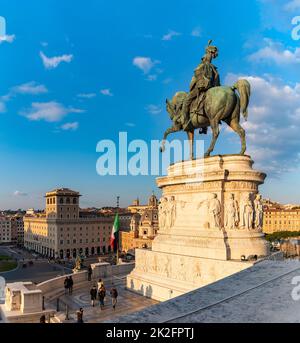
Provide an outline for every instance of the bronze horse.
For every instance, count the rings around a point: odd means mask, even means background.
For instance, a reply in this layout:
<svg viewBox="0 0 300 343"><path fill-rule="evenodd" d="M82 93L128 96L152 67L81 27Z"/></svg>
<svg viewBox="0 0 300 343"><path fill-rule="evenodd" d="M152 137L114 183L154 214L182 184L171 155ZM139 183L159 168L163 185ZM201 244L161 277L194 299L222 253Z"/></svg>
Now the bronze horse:
<svg viewBox="0 0 300 343"><path fill-rule="evenodd" d="M190 118L188 123L182 124L181 121L183 117L180 112L184 101L187 95L187 92L177 92L174 96L171 101L167 100L167 110L174 125L165 131L162 143L161 151L165 151L165 140L169 134L183 130L187 132L190 145L190 158L194 160L194 151L193 147L194 137L194 130L199 128L202 129L210 126L212 130L212 139L209 147L204 156L209 157L214 148L220 132L219 125L222 121L227 123L239 136L241 140L241 147L240 155L244 155L246 148L245 130L240 126L240 115L241 111L246 121L248 116L248 108L251 91L250 83L246 79L241 79L235 83L233 87L223 86L211 88L207 91L204 104L204 108L206 116L200 115L192 108L197 108L197 99L194 100L194 104L191 105Z"/></svg>

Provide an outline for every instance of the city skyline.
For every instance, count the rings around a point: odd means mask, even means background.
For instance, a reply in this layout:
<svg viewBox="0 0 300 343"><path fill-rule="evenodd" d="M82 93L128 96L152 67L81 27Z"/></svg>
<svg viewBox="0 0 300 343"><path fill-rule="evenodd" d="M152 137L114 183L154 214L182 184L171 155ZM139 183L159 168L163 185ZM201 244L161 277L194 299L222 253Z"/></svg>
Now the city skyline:
<svg viewBox="0 0 300 343"><path fill-rule="evenodd" d="M121 206L126 207L138 196L144 204L152 189L159 197L160 191L156 185L154 176L99 176L96 171L97 154L96 145L102 138L117 141L119 131L127 132L129 140L143 139L149 144L152 139L162 139L163 132L171 125L165 107L165 98L171 98L177 89L188 90L193 71L203 55L209 38L219 47L220 54L215 63L221 75L221 83L232 85L240 75L251 81L253 93L249 111L249 121L241 123L248 131L248 152L255 161L255 168L266 172L268 176L262 190L263 197L286 203L299 203L299 137L300 89L296 72L300 64L298 42L292 39L292 18L300 14L300 6L288 6L287 1L233 1L229 10L227 4L219 2L213 21L206 15L212 5L191 0L188 6L182 3L172 7L172 1L158 2L133 1L130 5L118 1L118 6L102 1L92 1L88 8L70 1L45 1L41 4L29 0L25 5L18 4L19 11L14 11L17 3L13 1L3 1L0 15L6 19L6 40L2 40L0 46L0 58L2 66L2 81L0 87L0 151L2 159L0 197L0 209L44 208L44 194L51 189L65 187L78 190L83 194L81 202L83 207L98 207L114 205L116 196L120 194ZM221 144L217 144L215 154L239 152L239 139L223 125ZM183 139L184 135L179 133L169 139ZM204 138L206 147L211 134ZM286 101L282 102L282 91Z"/></svg>

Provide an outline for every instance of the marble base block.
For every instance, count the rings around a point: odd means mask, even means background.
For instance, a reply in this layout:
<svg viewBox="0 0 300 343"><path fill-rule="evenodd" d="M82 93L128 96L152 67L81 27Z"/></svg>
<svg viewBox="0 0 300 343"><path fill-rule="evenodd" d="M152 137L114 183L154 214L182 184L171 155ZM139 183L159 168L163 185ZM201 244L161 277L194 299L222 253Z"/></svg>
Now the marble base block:
<svg viewBox="0 0 300 343"><path fill-rule="evenodd" d="M253 162L249 156L227 155L177 163L169 166L167 176L158 178L157 183L163 193L159 207L159 229L157 237L153 240L152 249L136 249L136 267L127 278L127 288L131 290L160 301L166 300L221 279L240 271L253 265L253 259L260 259L269 255L269 245L266 241L262 232L263 213L262 202L258 189L267 175L252 168Z"/></svg>

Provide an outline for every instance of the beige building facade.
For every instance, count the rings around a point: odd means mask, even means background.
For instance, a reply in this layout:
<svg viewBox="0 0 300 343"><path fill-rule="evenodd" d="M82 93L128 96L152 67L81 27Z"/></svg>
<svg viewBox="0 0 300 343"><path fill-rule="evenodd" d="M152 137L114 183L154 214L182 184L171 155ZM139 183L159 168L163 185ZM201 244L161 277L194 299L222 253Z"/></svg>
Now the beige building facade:
<svg viewBox="0 0 300 343"><path fill-rule="evenodd" d="M270 200L266 200L264 206L264 213L263 232L270 234L275 232L286 231L300 231L300 206L294 205L284 205L272 202Z"/></svg>
<svg viewBox="0 0 300 343"><path fill-rule="evenodd" d="M62 188L46 193L46 209L44 213L26 214L24 218L24 247L46 256L57 258L67 258L72 257L74 258L80 254L85 256L105 254L110 251L110 236L114 218L101 216L82 214L80 212L79 202L80 194L67 188Z"/></svg>

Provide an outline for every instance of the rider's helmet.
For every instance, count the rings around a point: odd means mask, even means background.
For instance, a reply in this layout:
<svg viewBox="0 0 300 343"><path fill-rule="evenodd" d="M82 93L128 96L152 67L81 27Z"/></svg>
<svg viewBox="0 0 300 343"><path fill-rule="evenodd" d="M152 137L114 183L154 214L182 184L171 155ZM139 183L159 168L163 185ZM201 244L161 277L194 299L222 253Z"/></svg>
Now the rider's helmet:
<svg viewBox="0 0 300 343"><path fill-rule="evenodd" d="M210 45L212 42L212 40L209 40L208 45L206 48L206 53L209 53L214 57L212 58L216 58L218 55L218 48L215 46Z"/></svg>

